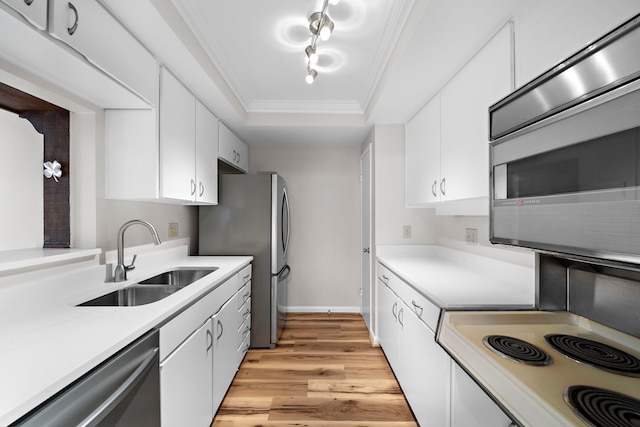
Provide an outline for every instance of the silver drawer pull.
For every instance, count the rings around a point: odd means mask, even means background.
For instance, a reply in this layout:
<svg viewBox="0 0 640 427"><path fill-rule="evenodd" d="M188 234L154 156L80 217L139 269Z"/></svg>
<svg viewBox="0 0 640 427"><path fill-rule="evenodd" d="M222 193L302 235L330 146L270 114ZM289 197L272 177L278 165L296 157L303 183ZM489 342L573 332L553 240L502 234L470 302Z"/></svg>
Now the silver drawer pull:
<svg viewBox="0 0 640 427"><path fill-rule="evenodd" d="M412 304L415 308L416 310L420 310L420 311L419 315L421 316L424 309L423 307L415 302L415 300L412 300Z"/></svg>
<svg viewBox="0 0 640 427"><path fill-rule="evenodd" d="M243 335L247 334L250 330L250 327L247 325L242 333L242 335Z"/></svg>
<svg viewBox="0 0 640 427"><path fill-rule="evenodd" d="M248 307L243 314L243 319L245 319L249 316L250 312L250 310Z"/></svg>
<svg viewBox="0 0 640 427"><path fill-rule="evenodd" d="M437 197L436 188L437 184L437 180L435 181L434 181L432 185L432 189L431 190L434 197Z"/></svg>
<svg viewBox="0 0 640 427"><path fill-rule="evenodd" d="M251 275L252 274L248 274L243 277L243 283L246 284L250 281Z"/></svg>
<svg viewBox="0 0 640 427"><path fill-rule="evenodd" d="M388 278L387 276L383 274L382 277L382 281L386 284L388 284L389 280L389 276Z"/></svg>

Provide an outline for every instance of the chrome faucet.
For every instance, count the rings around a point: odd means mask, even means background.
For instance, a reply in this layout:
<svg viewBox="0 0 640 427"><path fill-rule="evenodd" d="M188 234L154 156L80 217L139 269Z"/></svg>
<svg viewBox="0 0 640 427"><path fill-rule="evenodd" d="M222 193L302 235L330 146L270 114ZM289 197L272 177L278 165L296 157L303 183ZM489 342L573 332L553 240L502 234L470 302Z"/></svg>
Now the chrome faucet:
<svg viewBox="0 0 640 427"><path fill-rule="evenodd" d="M143 220L136 219L125 222L119 229L117 237L117 265L114 274L114 281L118 282L127 280L127 271L132 270L136 267L134 265L137 255L134 255L132 262L129 266L124 265L124 234L127 228L135 224L144 225L151 232L154 244L158 245L161 243L156 229L151 223Z"/></svg>

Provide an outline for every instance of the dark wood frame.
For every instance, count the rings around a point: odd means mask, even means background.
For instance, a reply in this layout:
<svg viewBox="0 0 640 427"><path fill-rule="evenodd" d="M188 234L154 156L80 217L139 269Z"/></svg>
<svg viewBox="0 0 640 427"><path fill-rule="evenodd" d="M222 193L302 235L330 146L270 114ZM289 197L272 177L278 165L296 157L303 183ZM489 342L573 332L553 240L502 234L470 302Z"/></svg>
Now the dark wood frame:
<svg viewBox="0 0 640 427"><path fill-rule="evenodd" d="M32 96L9 86L0 83L0 108L4 109L17 114L31 123L35 130L44 136L43 162L56 160L60 163L63 174L57 182L53 179L46 179L43 175L44 229L43 248L70 248L70 205L69 201L70 191L70 117L69 111Z"/></svg>

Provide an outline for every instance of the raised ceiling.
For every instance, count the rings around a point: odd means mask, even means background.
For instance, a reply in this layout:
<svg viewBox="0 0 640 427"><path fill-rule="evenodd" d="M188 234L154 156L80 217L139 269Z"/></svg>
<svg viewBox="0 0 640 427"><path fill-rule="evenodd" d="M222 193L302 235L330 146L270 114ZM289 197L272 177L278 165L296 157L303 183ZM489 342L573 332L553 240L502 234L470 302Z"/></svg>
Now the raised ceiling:
<svg viewBox="0 0 640 427"><path fill-rule="evenodd" d="M318 77L312 85L305 84L306 66L304 50L312 38L308 30L308 16L322 8L322 0L135 0L103 0L108 7L189 87L224 121L249 144L361 144L374 123L405 123L515 12L527 0L342 0L336 5L329 5L328 13L336 25L330 40L318 42Z"/></svg>

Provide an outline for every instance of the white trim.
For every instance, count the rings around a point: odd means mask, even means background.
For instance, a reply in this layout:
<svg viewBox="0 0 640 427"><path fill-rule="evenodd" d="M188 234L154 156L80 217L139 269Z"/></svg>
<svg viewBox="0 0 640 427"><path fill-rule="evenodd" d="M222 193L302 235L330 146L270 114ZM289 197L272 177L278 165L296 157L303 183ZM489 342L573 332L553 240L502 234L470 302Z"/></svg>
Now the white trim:
<svg viewBox="0 0 640 427"><path fill-rule="evenodd" d="M289 306L287 311L293 313L320 313L324 312L339 313L356 313L360 314L360 307L352 306L328 307L330 306Z"/></svg>

